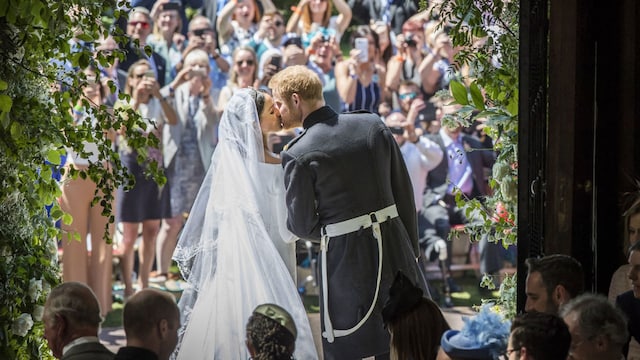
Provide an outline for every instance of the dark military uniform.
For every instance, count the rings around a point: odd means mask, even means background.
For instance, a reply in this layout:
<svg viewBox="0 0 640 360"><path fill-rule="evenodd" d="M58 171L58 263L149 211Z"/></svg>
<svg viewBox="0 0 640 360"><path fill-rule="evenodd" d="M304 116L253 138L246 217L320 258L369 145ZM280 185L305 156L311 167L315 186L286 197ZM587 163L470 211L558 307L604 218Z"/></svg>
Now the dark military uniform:
<svg viewBox="0 0 640 360"><path fill-rule="evenodd" d="M336 337L331 344L323 334L324 359L356 359L389 353L389 334L383 325L381 310L396 272L400 270L427 291L415 258L419 255L415 206L411 184L402 155L391 133L378 116L368 113L337 114L327 105L311 113L303 122L304 130L281 155L284 168L289 229L300 238L318 242L325 226L339 223L390 207L395 204L397 216L385 216L379 219L383 256L379 293L371 314L362 326L349 335ZM352 329L365 317L375 298L379 265L379 248L371 226L365 226L359 230L331 237L327 247L326 279L321 277L320 284L328 280L328 312L333 328L341 330ZM326 336L327 324L324 315L327 310L321 300L322 329ZM321 285L321 299L324 293Z"/></svg>

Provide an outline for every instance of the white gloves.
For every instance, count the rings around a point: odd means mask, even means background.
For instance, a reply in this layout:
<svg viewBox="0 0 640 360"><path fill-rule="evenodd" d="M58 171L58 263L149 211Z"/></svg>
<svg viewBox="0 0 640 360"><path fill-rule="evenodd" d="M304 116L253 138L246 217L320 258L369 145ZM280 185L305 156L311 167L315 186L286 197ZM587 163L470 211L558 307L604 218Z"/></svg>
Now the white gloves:
<svg viewBox="0 0 640 360"><path fill-rule="evenodd" d="M446 260L448 256L447 248L447 244L444 240L440 239L435 242L434 247L433 246L434 251L438 252L438 256L439 260Z"/></svg>

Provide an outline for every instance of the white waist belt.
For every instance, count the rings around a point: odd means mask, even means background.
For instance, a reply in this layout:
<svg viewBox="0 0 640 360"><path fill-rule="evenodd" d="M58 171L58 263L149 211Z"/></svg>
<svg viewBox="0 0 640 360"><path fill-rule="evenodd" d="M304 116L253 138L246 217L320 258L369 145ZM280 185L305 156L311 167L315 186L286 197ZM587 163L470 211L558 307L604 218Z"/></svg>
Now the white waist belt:
<svg viewBox="0 0 640 360"><path fill-rule="evenodd" d="M354 218L337 223L327 225L322 228L321 246L322 264L321 268L323 296L324 314L323 314L325 330L322 335L329 343L333 343L335 337L343 337L351 334L358 330L368 319L373 311L378 297L382 272L382 262L383 256L382 237L380 228L380 224L388 220L398 217L397 206L394 204L380 210ZM375 295L368 311L365 315L356 325L349 329L343 330L333 329L329 314L328 303L327 255L327 251L330 238L354 232L368 227L372 227L373 236L377 240L378 250L378 266Z"/></svg>

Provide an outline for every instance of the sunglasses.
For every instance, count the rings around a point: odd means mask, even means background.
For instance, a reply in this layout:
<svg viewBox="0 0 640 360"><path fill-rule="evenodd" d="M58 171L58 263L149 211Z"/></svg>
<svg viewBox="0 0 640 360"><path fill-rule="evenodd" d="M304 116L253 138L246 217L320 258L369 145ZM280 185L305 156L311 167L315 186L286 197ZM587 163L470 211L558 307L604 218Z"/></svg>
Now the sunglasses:
<svg viewBox="0 0 640 360"><path fill-rule="evenodd" d="M136 27L139 25L141 26L141 28L145 29L149 28L150 24L148 22L140 21L132 21L127 24L135 28Z"/></svg>
<svg viewBox="0 0 640 360"><path fill-rule="evenodd" d="M389 127L389 128L392 134L403 135L404 133L404 128L399 126L398 126Z"/></svg>
<svg viewBox="0 0 640 360"><path fill-rule="evenodd" d="M416 98L418 94L415 92L409 92L411 93L399 94L398 95L399 99L403 100L407 100L408 99L412 100Z"/></svg>
<svg viewBox="0 0 640 360"><path fill-rule="evenodd" d="M235 62L237 66L242 66L243 62L244 63L248 66L252 66L254 65L254 61L252 60L240 60Z"/></svg>

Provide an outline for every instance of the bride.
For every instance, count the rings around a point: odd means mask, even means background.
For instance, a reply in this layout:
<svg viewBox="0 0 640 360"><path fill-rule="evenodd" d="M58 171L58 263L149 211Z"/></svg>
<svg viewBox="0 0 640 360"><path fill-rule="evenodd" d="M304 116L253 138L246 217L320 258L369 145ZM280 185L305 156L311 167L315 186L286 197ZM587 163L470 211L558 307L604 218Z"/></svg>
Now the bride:
<svg viewBox="0 0 640 360"><path fill-rule="evenodd" d="M189 216L173 256L190 288L184 291L179 303L182 314L182 327L179 333L181 339L174 355L179 359L245 359L249 357L245 344L245 325L256 306L265 303L276 303L293 315L297 330L295 357L299 359L318 359L307 316L295 284L295 270L294 237L286 228L286 211L284 192L283 172L278 157L266 149L266 135L281 128L279 116L270 95L249 88L237 90L227 104L219 126L219 142L213 155L211 164Z"/></svg>

